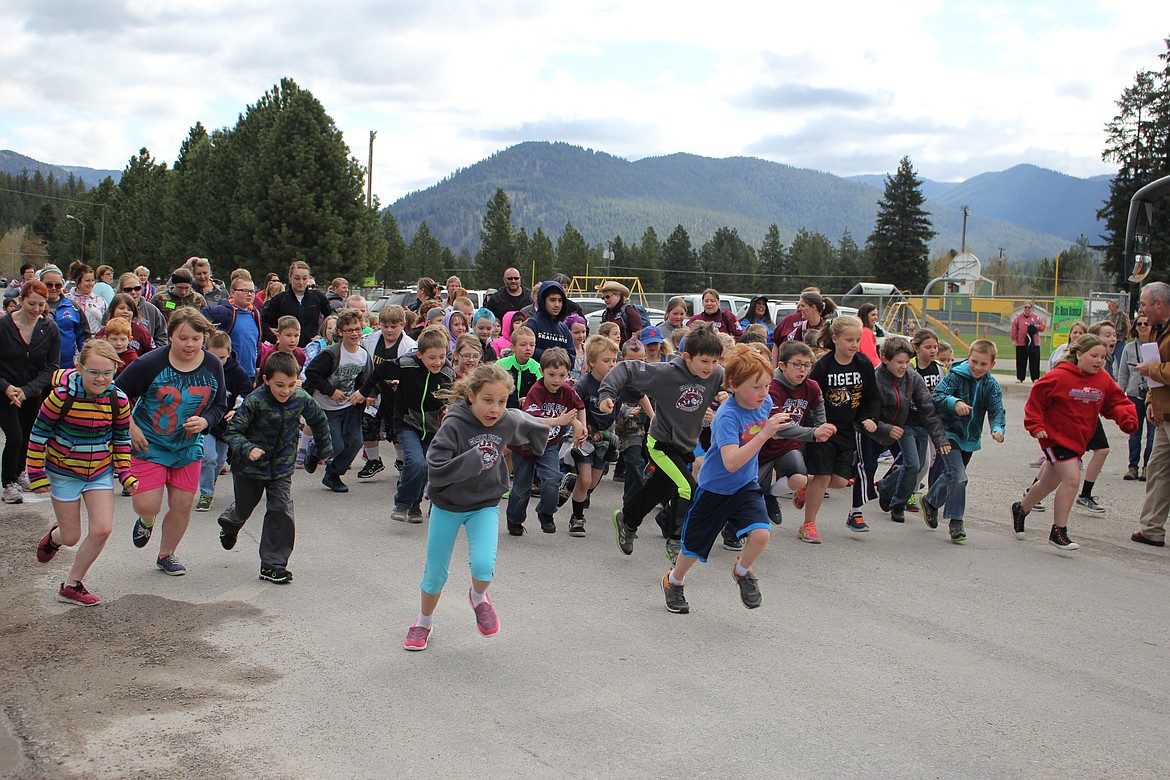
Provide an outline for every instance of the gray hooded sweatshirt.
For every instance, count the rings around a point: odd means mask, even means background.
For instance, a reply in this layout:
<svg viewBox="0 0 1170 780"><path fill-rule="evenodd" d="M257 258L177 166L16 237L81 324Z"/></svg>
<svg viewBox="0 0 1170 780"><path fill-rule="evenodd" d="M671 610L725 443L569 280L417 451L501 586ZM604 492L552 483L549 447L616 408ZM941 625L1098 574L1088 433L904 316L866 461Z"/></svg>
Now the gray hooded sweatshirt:
<svg viewBox="0 0 1170 780"><path fill-rule="evenodd" d="M509 444L519 445L539 455L545 451L550 426L518 409L510 409L492 426L485 426L473 414L466 400L460 400L450 405L427 453L429 496L434 505L452 512L473 511L497 504L508 489L509 477L503 454Z"/></svg>
<svg viewBox="0 0 1170 780"><path fill-rule="evenodd" d="M722 367L717 367L707 379L701 379L688 370L684 356L678 355L666 363L646 363L642 361L622 361L611 370L602 383L599 395L600 399L611 398L616 404L621 390L628 386L648 395L654 403L655 416L650 426L649 434L655 441L673 448L683 454L691 453L697 444L702 430L703 417L723 383L724 372Z"/></svg>

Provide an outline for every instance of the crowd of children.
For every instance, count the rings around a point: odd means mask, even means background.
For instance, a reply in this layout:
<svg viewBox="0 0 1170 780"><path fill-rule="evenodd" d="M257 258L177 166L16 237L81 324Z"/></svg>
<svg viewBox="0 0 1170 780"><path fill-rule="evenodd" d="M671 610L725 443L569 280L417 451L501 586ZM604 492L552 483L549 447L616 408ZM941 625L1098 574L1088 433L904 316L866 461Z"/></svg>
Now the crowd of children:
<svg viewBox="0 0 1170 780"><path fill-rule="evenodd" d="M134 500L133 545L147 546L166 498L157 568L173 576L187 572L175 553L194 511L210 511L220 471L230 459L233 496L218 518L221 545L229 550L262 497L267 499L260 542L260 578L288 584L295 531L291 485L297 466L310 474L323 465L323 486L336 493L349 492L343 479L361 452L360 481L383 472L382 440L395 447L397 475L391 519L422 524L424 499L431 503L419 615L407 632L406 650L425 649L459 529L467 533L471 574L469 600L482 635L496 634L500 622L486 591L494 576L501 499L508 534L523 535L532 496L541 531L555 534L559 508L569 502L568 535L584 537L591 493L618 463L624 483L622 505L609 516L620 553L630 557L645 517L655 514L669 568L660 581L668 611L686 614L685 577L696 561L706 561L717 539L737 555L731 575L746 608L760 607L763 598L753 568L783 517L779 499L790 495L798 513L797 539L820 545L819 517L828 489L852 489L848 531L867 533L866 508L873 498L894 523L918 512L931 530L945 519L951 542L964 543L968 467L985 431L1002 443L1006 424L993 341L976 339L961 362L930 330L884 338L875 364L862 349L867 326L816 293L804 296L808 319L774 327L750 318L738 340L709 311L684 325L674 306L663 326L649 325L620 345L609 322L591 336L583 318L566 312L562 286L546 282L537 294L534 315L510 311L501 320L462 297L440 317L387 305L371 320L359 305L324 316L302 349L302 323L292 315L276 319L272 342L259 345L255 379L240 366L230 333L187 306L169 317L166 345L153 350L133 328L133 306L115 303L101 338L88 341L73 368L58 373L36 420L26 458L32 491L51 492L56 521L36 548L40 562L81 541L81 503L85 502L90 528L58 593L62 600L90 606L100 601L82 582L113 528L114 478ZM1139 429L1134 403L1105 370L1117 336L1110 323L1098 323L1076 338L1029 395L1023 426L1042 446L1044 462L1034 484L1011 509L1014 531L1022 539L1026 518L1055 490L1051 544L1075 551L1067 529L1086 451L1093 450L1081 497L1089 496L1108 448L1099 415L1115 420L1126 434ZM703 302L717 311L718 292L707 290ZM886 452L893 461L879 474Z"/></svg>

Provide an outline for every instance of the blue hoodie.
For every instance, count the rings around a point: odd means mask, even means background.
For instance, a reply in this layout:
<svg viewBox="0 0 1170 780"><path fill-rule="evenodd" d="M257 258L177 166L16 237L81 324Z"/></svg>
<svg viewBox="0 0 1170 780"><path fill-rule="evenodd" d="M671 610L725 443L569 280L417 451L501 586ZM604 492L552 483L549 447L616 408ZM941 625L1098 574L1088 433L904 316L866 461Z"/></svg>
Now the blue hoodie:
<svg viewBox="0 0 1170 780"><path fill-rule="evenodd" d="M546 297L554 292L559 293L566 302L568 297L563 287L556 282L550 281L542 284L538 295L536 315L526 324L535 334L536 349L533 356L535 360L539 361L545 349L557 347L564 348L568 354L571 365L575 358L575 349L570 327L563 322L569 311L563 304L561 311L555 318L548 314L545 304Z"/></svg>
<svg viewBox="0 0 1170 780"><path fill-rule="evenodd" d="M989 419L992 432L1005 433L1006 416L1002 400L1002 390L997 380L989 373L977 380L970 373L966 360L954 364L950 372L940 382L933 393L933 400L941 418L947 437L954 445L965 451L972 452L980 449L984 415ZM972 407L968 416L960 416L954 411L957 401L963 401Z"/></svg>

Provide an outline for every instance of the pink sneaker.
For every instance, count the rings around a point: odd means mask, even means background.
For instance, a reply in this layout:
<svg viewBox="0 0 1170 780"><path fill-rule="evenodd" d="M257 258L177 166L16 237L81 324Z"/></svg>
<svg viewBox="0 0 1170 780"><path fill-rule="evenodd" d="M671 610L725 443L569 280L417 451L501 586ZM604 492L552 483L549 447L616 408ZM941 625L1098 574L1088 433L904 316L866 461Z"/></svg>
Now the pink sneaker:
<svg viewBox="0 0 1170 780"><path fill-rule="evenodd" d="M471 601L476 617L477 627L481 634L486 637L494 636L499 630L499 623L498 618L489 598L485 595L485 601L477 606ZM469 589L469 602L471 599L471 592Z"/></svg>
<svg viewBox="0 0 1170 780"><path fill-rule="evenodd" d="M66 603L84 606L93 606L101 603L101 599L87 590L83 584L79 581L76 585L69 585L62 583L58 592L57 600Z"/></svg>
<svg viewBox="0 0 1170 780"><path fill-rule="evenodd" d="M37 547L37 558L39 562L46 563L52 560L59 550L61 545L56 544L51 541L51 535L53 530L59 527L55 524L40 542Z"/></svg>
<svg viewBox="0 0 1170 780"><path fill-rule="evenodd" d="M820 544L821 540L815 523L805 523L800 528L798 532L798 537L801 541L812 544Z"/></svg>
<svg viewBox="0 0 1170 780"><path fill-rule="evenodd" d="M410 627L404 642L404 648L409 651L421 651L426 649L432 629L415 624Z"/></svg>

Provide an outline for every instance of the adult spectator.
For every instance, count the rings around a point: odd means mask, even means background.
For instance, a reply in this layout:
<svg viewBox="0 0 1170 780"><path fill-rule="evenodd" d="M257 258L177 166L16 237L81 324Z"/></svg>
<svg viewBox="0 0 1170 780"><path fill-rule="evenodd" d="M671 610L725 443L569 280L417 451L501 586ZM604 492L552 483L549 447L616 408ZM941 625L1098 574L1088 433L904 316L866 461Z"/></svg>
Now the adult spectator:
<svg viewBox="0 0 1170 780"><path fill-rule="evenodd" d="M39 280L46 290L46 298L49 314L57 325L60 351L57 365L69 368L74 366L76 355L90 336L87 319L74 303L64 296L63 291L64 284L62 272L55 265L46 265L39 273Z"/></svg>
<svg viewBox="0 0 1170 780"><path fill-rule="evenodd" d="M1105 319L1113 324L1117 338L1117 342L1114 348L1112 366L1112 370L1116 374L1125 344L1126 335L1130 333L1131 327L1128 315L1120 309L1117 300L1110 298L1107 302L1108 313Z"/></svg>
<svg viewBox="0 0 1170 780"><path fill-rule="evenodd" d="M431 277L422 277L417 281L416 300L407 306L407 309L418 312L421 308L423 304L430 300L435 300L441 305L441 287Z"/></svg>
<svg viewBox="0 0 1170 780"><path fill-rule="evenodd" d="M511 311L522 311L533 303L532 293L530 289L523 287L520 273L516 268L507 268L503 276L504 287L491 294L484 304L496 317L501 323L505 314Z"/></svg>
<svg viewBox="0 0 1170 780"><path fill-rule="evenodd" d="M460 277L452 275L446 280L447 300L447 306L450 307L458 295L455 294L456 288L463 288L465 289Z"/></svg>
<svg viewBox="0 0 1170 780"><path fill-rule="evenodd" d="M1040 338L1046 327L1043 317L1036 313L1032 303L1027 302L1012 323L1011 337L1016 349L1016 365L1017 383L1023 383L1027 372L1034 383L1040 377Z"/></svg>
<svg viewBox="0 0 1170 780"><path fill-rule="evenodd" d="M745 331L751 324L760 324L766 328L769 341L775 328L775 324L772 319L767 296L756 296L750 300L744 316L740 321L741 329Z"/></svg>
<svg viewBox="0 0 1170 780"><path fill-rule="evenodd" d="M117 292L127 294L133 301L137 310L135 321L142 325L150 335L150 340L154 347L168 345L166 331L167 319L158 308L151 303L145 296L145 286L139 276L135 273L126 272L120 276L117 287Z"/></svg>
<svg viewBox="0 0 1170 780"><path fill-rule="evenodd" d="M150 270L146 267L141 265L135 268L134 273L143 285L142 296L148 303L156 295L157 289L154 284L150 281Z"/></svg>
<svg viewBox="0 0 1170 780"><path fill-rule="evenodd" d="M350 286L346 279L339 277L332 280L330 287L326 294L331 313L335 313L345 307L345 300L349 296Z"/></svg>
<svg viewBox="0 0 1170 780"><path fill-rule="evenodd" d="M324 293L317 289L309 287L311 277L309 265L304 261L298 260L291 264L289 270L289 288L267 300L261 313L262 336L265 341L276 342L277 322L283 316L294 316L301 324L300 347L304 348L312 339L317 337L322 320L331 313L329 302Z"/></svg>
<svg viewBox="0 0 1170 780"><path fill-rule="evenodd" d="M0 425L5 441L0 469L0 482L3 486L3 502L8 503L22 503L20 479L23 470L31 429L41 405L41 398L59 364L60 353L59 334L54 320L48 313L48 289L40 280L22 284L20 296L21 304L19 309L0 318ZM56 273L56 281L60 282L60 274Z"/></svg>
<svg viewBox="0 0 1170 780"><path fill-rule="evenodd" d="M151 301L164 315L169 322L171 317L179 308L188 307L200 310L207 306L206 300L194 288L195 281L192 273L188 268L180 267L171 274L170 281L167 289L157 292Z"/></svg>
<svg viewBox="0 0 1170 780"><path fill-rule="evenodd" d="M257 366L261 343L261 327L260 314L253 305L255 294L255 286L251 278L243 275L233 275L231 285L231 295L227 301L218 305L204 308L201 313L220 330L229 334L234 351L240 366L254 382L257 372Z"/></svg>
<svg viewBox="0 0 1170 780"><path fill-rule="evenodd" d="M817 335L827 322L836 312L836 306L832 299L821 295L817 288L804 288L797 303L797 311L784 317L777 325L772 334L773 352L773 363L779 366L779 351L785 341L798 340L807 343L815 343Z"/></svg>
<svg viewBox="0 0 1170 780"><path fill-rule="evenodd" d="M95 293L95 271L86 264L76 261L70 265L70 278L75 287L66 295L86 317L90 333L96 333L103 325L108 301Z"/></svg>
<svg viewBox="0 0 1170 780"><path fill-rule="evenodd" d="M1156 425L1153 450L1146 470L1147 480L1145 496L1139 520L1139 530L1130 535L1132 541L1158 547L1165 546L1165 527L1170 507L1170 328L1165 328L1170 319L1170 286L1163 282L1153 282L1142 287L1138 317L1146 319L1158 336L1159 361L1142 361L1133 368L1142 376L1162 384L1150 387L1147 396L1146 419Z"/></svg>
<svg viewBox="0 0 1170 780"><path fill-rule="evenodd" d="M108 265L99 265L95 273L96 282L94 288L94 293L103 298L108 306L112 301L113 297L116 293L114 287L114 271L112 267Z"/></svg>
<svg viewBox="0 0 1170 780"><path fill-rule="evenodd" d="M687 322L688 327L697 322L705 322L710 323L716 332L726 333L738 339L742 332L737 319L730 311L721 307L721 297L717 290L710 288L703 291L701 298L703 310L692 316Z"/></svg>
<svg viewBox="0 0 1170 780"><path fill-rule="evenodd" d="M267 288L274 282L280 282L280 278L278 274L274 273L267 273L263 284L256 286L256 295L254 305L256 308L262 311L267 299Z"/></svg>
<svg viewBox="0 0 1170 780"><path fill-rule="evenodd" d="M870 302L866 302L859 307L857 315L863 325L860 351L868 357L875 366L879 365L877 338L885 336L884 330L878 323L879 311L876 305Z"/></svg>
<svg viewBox="0 0 1170 780"><path fill-rule="evenodd" d="M227 301L229 297L228 292L212 278L212 270L208 258L192 257L187 260L187 266L192 273L194 280L193 289L204 297L206 307L216 306Z"/></svg>
<svg viewBox="0 0 1170 780"><path fill-rule="evenodd" d="M36 266L32 263L26 262L19 267L20 278L15 281L18 288L23 288L24 282L33 281L36 279Z"/></svg>
<svg viewBox="0 0 1170 780"><path fill-rule="evenodd" d="M615 281L606 281L599 287L599 294L605 302L606 308L601 317L601 323L614 322L619 326L620 338L619 344L624 344L629 338L639 335L644 325L651 323L643 323L641 315L635 307L629 303L630 290L624 285Z"/></svg>

